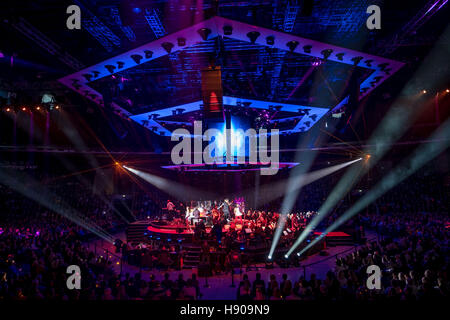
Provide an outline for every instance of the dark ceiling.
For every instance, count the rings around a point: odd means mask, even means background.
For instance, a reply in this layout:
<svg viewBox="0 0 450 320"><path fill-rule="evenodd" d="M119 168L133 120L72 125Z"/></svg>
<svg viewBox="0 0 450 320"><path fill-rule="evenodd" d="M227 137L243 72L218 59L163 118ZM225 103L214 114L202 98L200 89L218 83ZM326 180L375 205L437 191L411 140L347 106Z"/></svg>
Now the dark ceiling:
<svg viewBox="0 0 450 320"><path fill-rule="evenodd" d="M440 10L427 11L436 1L419 0L401 1L338 0L294 1L281 0L275 1L213 1L175 0L171 1L77 0L60 0L20 1L2 0L0 4L0 53L0 91L20 91L31 100L39 98L43 91L51 91L63 99L70 100L67 104L80 105L86 102L55 81L61 77L124 52L155 39L216 15L276 30L405 62L405 67L375 91L378 101L368 103L365 107L369 113L365 119L359 119L350 130L340 133L343 140L356 140L355 130L359 138L365 138L380 119L396 95L418 67L448 24L449 4L444 5ZM335 105L332 91L339 92L348 78L348 68L329 61L315 71L301 87L295 88L312 63L311 57L283 52L225 38L224 43L223 82L224 94L230 95L321 106ZM216 42L212 40L123 72L115 81L125 78L123 94L114 97L119 104L131 100L135 112L142 108L182 104L187 99L200 97L200 69L208 65L216 49ZM133 130L139 130L138 136L143 139L141 130L129 123L116 125L112 119L107 121L97 113L85 113L92 118L97 117L104 127L91 125L104 133L113 143L123 136L122 132L129 132L122 142L125 147L131 144L125 140L133 136ZM382 30L369 31L365 25L367 5L378 4L382 11ZM66 7L77 3L82 9L82 30L67 30L66 25ZM160 149L151 142L151 148Z"/></svg>

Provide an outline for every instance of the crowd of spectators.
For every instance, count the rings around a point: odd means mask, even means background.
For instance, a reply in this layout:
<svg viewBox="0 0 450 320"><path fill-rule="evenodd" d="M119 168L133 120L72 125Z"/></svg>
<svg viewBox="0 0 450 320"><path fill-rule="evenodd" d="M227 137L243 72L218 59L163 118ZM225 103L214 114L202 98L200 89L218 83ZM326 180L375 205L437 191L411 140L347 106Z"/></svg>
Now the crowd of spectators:
<svg viewBox="0 0 450 320"><path fill-rule="evenodd" d="M286 273L280 280L273 274L266 280L257 274L255 280L244 274L237 290L237 299L270 300L286 299L317 300L359 299L364 300L380 299L401 300L432 299L449 296L448 232L449 220L445 202L445 192L436 191L431 179L414 178L379 199L366 210L350 221L353 225L362 226L377 233L379 239L362 245L354 253L337 257L335 269L329 271L323 280L312 274L305 278L299 269L300 278L290 280ZM197 299L202 297L195 272L188 280L181 275L175 280L176 271L182 268L183 249L181 244L149 244L146 250L166 254L167 265L162 264L163 257L151 258L156 268L170 270L161 282L153 274L153 268L145 268L133 275L119 273L110 259L89 249L89 231L63 216L1 185L0 202L2 214L0 218L0 299L69 299L111 300L116 299ZM270 241L273 234L273 224L278 218L274 210L250 210L247 224L242 229L232 225L226 234L221 234L218 228L207 236L198 229L196 236L201 249L200 264L209 264L211 276L230 272L243 264L241 245L248 249L254 243ZM121 222L120 217L116 215L105 197L86 192L77 184L56 184L50 187L61 197L53 200L66 202L80 212L85 212L87 219L105 230L120 230ZM159 207L165 202L151 195L145 194L136 197L131 209L138 218L145 218L147 209ZM66 283L67 276L66 269L69 265L80 265L83 274L81 290L68 290ZM314 212L288 215L286 224L287 236L302 229ZM382 269L381 290L367 290L367 266L377 264ZM349 205L343 202L324 224L327 225ZM248 237L244 229L252 229ZM130 257L128 248L124 254ZM173 251L178 258L172 258ZM281 242L281 246L290 244Z"/></svg>

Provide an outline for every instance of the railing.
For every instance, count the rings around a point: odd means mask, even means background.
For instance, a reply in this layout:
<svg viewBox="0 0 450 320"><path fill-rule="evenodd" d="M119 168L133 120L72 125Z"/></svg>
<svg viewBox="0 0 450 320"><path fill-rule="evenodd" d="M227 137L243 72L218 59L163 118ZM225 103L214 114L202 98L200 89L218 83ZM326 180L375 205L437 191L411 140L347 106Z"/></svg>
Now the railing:
<svg viewBox="0 0 450 320"><path fill-rule="evenodd" d="M301 266L303 269L303 273L305 280L306 278L306 268L317 264L322 263L332 258L337 259L338 256L340 255L347 254L347 253L352 251L356 252L356 251L360 246L355 245L354 247L350 248L347 249L336 254L325 258L315 262L311 263L310 264ZM376 236L372 238L367 240L366 242L373 241L373 240L378 238L378 236Z"/></svg>

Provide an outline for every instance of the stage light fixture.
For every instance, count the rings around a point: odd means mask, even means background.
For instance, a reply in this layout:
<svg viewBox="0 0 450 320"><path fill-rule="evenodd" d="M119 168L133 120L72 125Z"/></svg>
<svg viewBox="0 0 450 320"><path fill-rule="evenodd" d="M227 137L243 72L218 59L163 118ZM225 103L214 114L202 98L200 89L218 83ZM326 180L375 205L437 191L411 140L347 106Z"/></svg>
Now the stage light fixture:
<svg viewBox="0 0 450 320"><path fill-rule="evenodd" d="M145 58L148 59L152 58L153 54L153 51L149 50L144 50Z"/></svg>
<svg viewBox="0 0 450 320"><path fill-rule="evenodd" d="M322 50L321 52L322 56L323 54L324 60L327 60L329 56L330 56L333 51L332 49L324 49L326 50Z"/></svg>
<svg viewBox="0 0 450 320"><path fill-rule="evenodd" d="M204 41L208 40L208 37L211 33L212 32L211 29L207 28L202 28L197 31L198 33Z"/></svg>
<svg viewBox="0 0 450 320"><path fill-rule="evenodd" d="M36 108L37 112L38 111L41 109L38 105Z"/></svg>
<svg viewBox="0 0 450 320"><path fill-rule="evenodd" d="M81 75L88 81L91 81L92 77L92 75L90 74L85 74Z"/></svg>
<svg viewBox="0 0 450 320"><path fill-rule="evenodd" d="M448 93L450 92L450 90L448 89L446 89L445 92Z"/></svg>
<svg viewBox="0 0 450 320"><path fill-rule="evenodd" d="M9 112L12 110L9 108L7 108L6 111Z"/></svg>
<svg viewBox="0 0 450 320"><path fill-rule="evenodd" d="M260 35L261 34L257 31L252 31L248 33L247 32L247 37L249 38L251 43L254 44L257 39Z"/></svg>
<svg viewBox="0 0 450 320"><path fill-rule="evenodd" d="M343 61L343 56L346 54L344 53L340 53L336 54L336 56L339 61Z"/></svg>
<svg viewBox="0 0 450 320"><path fill-rule="evenodd" d="M186 38L182 37L178 37L180 38L177 38L177 42L178 46L185 46L186 44Z"/></svg>
<svg viewBox="0 0 450 320"><path fill-rule="evenodd" d="M165 49L166 52L170 54L172 50L172 48L175 46L171 43L169 42L165 42L160 45Z"/></svg>
<svg viewBox="0 0 450 320"><path fill-rule="evenodd" d="M134 55L131 55L132 60L137 64L141 64L140 63L143 57L141 55L137 54L132 54Z"/></svg>
<svg viewBox="0 0 450 320"><path fill-rule="evenodd" d="M386 70L386 67L390 64L388 63L381 63L383 64L379 64L378 66L382 71Z"/></svg>
<svg viewBox="0 0 450 320"><path fill-rule="evenodd" d="M427 90L422 90L422 93L425 94L427 93Z"/></svg>
<svg viewBox="0 0 450 320"><path fill-rule="evenodd" d="M305 53L311 53L312 45L307 45L303 46L303 49Z"/></svg>
<svg viewBox="0 0 450 320"><path fill-rule="evenodd" d="M376 76L375 78L374 76L374 81L377 82L378 82L384 77L382 76Z"/></svg>
<svg viewBox="0 0 450 320"><path fill-rule="evenodd" d="M60 108L58 105L56 107L55 105L55 109L59 110Z"/></svg>
<svg viewBox="0 0 450 320"><path fill-rule="evenodd" d="M105 65L105 67L111 74L114 73L115 67L116 66L110 65Z"/></svg>
<svg viewBox="0 0 450 320"><path fill-rule="evenodd" d="M274 45L274 43L275 37L273 36L267 36L266 39L266 44L269 45Z"/></svg>
<svg viewBox="0 0 450 320"><path fill-rule="evenodd" d="M293 52L296 48L298 46L299 42L295 40L291 40L293 41L290 41L286 44L290 51L291 52Z"/></svg>
<svg viewBox="0 0 450 320"><path fill-rule="evenodd" d="M23 113L24 112L27 110L24 106L22 109Z"/></svg>
<svg viewBox="0 0 450 320"><path fill-rule="evenodd" d="M359 62L364 58L360 56L358 56L351 59L352 62L353 60L353 65L356 66L360 63Z"/></svg>
<svg viewBox="0 0 450 320"><path fill-rule="evenodd" d="M233 29L233 27L231 26L225 26L223 27L224 35L232 35Z"/></svg>

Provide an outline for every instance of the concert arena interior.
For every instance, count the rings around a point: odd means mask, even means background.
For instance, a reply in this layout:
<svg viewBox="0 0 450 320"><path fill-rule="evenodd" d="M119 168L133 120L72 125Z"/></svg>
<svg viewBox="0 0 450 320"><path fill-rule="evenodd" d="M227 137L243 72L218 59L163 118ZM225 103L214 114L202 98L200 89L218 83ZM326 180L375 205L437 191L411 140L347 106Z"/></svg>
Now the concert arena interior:
<svg viewBox="0 0 450 320"><path fill-rule="evenodd" d="M450 141L450 14L448 0L375 1L357 0L261 0L257 1L207 0L65 0L57 1L0 1L0 301L181 300L193 303L209 300L234 300L238 303L268 303L273 300L324 301L436 301L450 297L449 249Z"/></svg>

